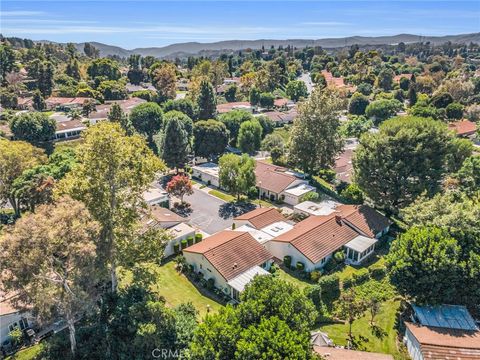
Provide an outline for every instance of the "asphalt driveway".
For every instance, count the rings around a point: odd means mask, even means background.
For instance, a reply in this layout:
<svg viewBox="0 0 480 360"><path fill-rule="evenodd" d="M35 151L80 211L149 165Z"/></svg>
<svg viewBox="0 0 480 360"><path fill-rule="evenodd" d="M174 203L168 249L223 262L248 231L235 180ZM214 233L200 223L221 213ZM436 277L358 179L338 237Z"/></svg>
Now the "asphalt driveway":
<svg viewBox="0 0 480 360"><path fill-rule="evenodd" d="M220 216L221 211L218 211L225 207L226 202L213 196L208 194L201 190L194 188L194 193L190 196L185 196L184 200L189 203L190 203L193 211L189 216L189 222L192 226L200 228L203 231L209 234L213 234L217 232L231 227L233 221L233 217Z"/></svg>

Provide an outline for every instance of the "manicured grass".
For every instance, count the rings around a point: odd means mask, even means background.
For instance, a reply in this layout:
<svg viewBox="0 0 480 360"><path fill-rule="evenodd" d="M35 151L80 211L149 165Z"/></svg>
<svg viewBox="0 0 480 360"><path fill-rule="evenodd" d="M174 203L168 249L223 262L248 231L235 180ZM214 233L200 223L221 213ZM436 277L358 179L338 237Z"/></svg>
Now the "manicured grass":
<svg viewBox="0 0 480 360"><path fill-rule="evenodd" d="M353 323L352 328L352 333L355 338L360 339L360 349L367 351L392 354L397 359L409 359L403 353L398 350L397 345L397 331L395 327L397 315L400 305L400 301L394 300L390 300L383 303L379 313L375 318L374 324L377 330L370 325L370 316L367 314ZM319 330L324 332L338 345L347 345L348 329L348 324L330 324L319 327Z"/></svg>
<svg viewBox="0 0 480 360"><path fill-rule="evenodd" d="M252 201L254 203L259 206L266 207L274 207L274 205L273 204L263 200L259 199L256 199Z"/></svg>
<svg viewBox="0 0 480 360"><path fill-rule="evenodd" d="M302 290L311 285L311 283L304 279L301 279L297 277L295 272L290 271L286 272L286 271L280 268L275 273L278 278L290 283L294 284Z"/></svg>
<svg viewBox="0 0 480 360"><path fill-rule="evenodd" d="M152 290L165 298L167 305L173 307L187 302L191 302L199 312L201 319L207 312L207 305L210 305L210 312L216 312L221 308L221 304L203 294L204 289L199 290L193 283L182 274L176 271L174 262L171 261L161 266L154 264L149 264L148 269L154 276L156 280L152 287ZM130 273L126 272L120 282L120 286L124 286L131 282L132 276Z"/></svg>
<svg viewBox="0 0 480 360"><path fill-rule="evenodd" d="M211 195L216 197L227 202L235 201L236 199L235 197L231 195L221 191L217 190L210 190L208 193Z"/></svg>
<svg viewBox="0 0 480 360"><path fill-rule="evenodd" d="M23 350L22 350L18 352L13 356L7 357L6 360L35 360L42 350L43 349L43 345L44 344L40 343Z"/></svg>

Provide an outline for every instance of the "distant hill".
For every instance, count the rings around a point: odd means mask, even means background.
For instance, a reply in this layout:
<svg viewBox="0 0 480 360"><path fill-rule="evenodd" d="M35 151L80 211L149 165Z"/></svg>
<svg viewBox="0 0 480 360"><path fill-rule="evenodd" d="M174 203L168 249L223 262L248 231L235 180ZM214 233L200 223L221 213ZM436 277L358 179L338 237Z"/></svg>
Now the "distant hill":
<svg viewBox="0 0 480 360"><path fill-rule="evenodd" d="M201 52L210 51L236 51L246 49L259 49L263 46L267 49L273 45L274 47L290 45L299 48L303 48L307 46L320 46L326 48L337 48L357 44L362 46L369 45L383 45L396 44L400 42L408 43L419 42L430 42L434 44L441 44L450 41L453 43L469 43L471 42L480 43L480 32L478 33L442 36L422 36L410 34L401 34L392 36L366 37L357 36L341 38L330 38L313 40L303 39L269 40L270 39L250 40L232 40L209 43L204 43L192 42L172 44L167 46L161 47L136 48L131 50L96 42L91 42L100 52L100 56L117 55L121 57L126 57L132 54L139 54L143 56L151 55L159 58L176 56L183 57L190 55L195 55ZM76 46L78 50L83 52L84 43L77 43Z"/></svg>

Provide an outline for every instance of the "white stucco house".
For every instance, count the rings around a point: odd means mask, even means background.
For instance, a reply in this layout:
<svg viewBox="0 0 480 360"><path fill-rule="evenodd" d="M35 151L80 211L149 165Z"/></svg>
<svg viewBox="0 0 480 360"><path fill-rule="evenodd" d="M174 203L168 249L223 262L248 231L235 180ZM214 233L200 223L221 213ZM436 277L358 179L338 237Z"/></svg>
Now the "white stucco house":
<svg viewBox="0 0 480 360"><path fill-rule="evenodd" d="M268 271L273 261L272 255L256 240L247 232L225 230L208 237L198 243L183 250L183 254L188 264L192 265L195 272L202 275L205 280L213 279L215 287L221 290L233 299L238 301L240 294L244 288L255 276L262 275L269 275Z"/></svg>
<svg viewBox="0 0 480 360"><path fill-rule="evenodd" d="M11 302L15 296L14 294L10 294L0 293L0 346L9 339L9 333L15 329L25 330L32 327L34 325L35 321L31 314L27 312L20 311L13 307L12 302Z"/></svg>
<svg viewBox="0 0 480 360"><path fill-rule="evenodd" d="M209 162L198 165L192 167L192 177L196 178L205 183L209 185L212 185L216 187L220 187L219 180L219 169L218 164Z"/></svg>

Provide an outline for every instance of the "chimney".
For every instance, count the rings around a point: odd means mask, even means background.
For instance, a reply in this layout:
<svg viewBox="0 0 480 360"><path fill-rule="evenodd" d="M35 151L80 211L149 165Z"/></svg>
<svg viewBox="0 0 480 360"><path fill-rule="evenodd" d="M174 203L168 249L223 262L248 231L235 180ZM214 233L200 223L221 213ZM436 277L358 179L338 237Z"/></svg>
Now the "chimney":
<svg viewBox="0 0 480 360"><path fill-rule="evenodd" d="M342 223L342 219L341 215L335 215L335 219L337 223L337 224L341 225Z"/></svg>

